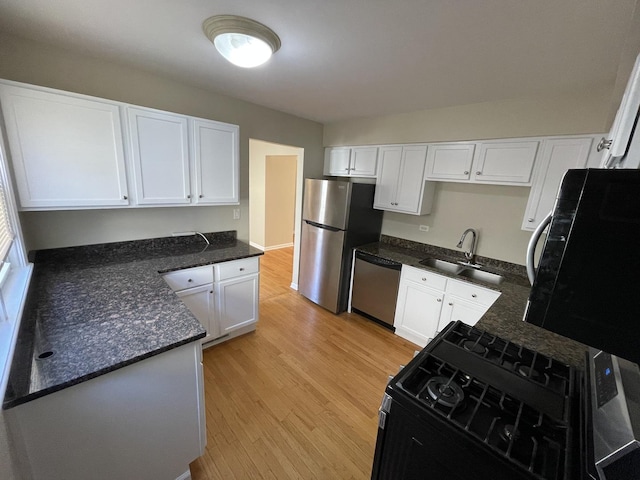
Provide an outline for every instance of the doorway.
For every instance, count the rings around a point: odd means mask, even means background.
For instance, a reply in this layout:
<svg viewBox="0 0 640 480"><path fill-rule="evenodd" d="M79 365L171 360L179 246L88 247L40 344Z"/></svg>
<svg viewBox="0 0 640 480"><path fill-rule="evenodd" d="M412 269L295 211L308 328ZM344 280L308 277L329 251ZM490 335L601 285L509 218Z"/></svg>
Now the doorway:
<svg viewBox="0 0 640 480"><path fill-rule="evenodd" d="M301 223L303 169L304 149L297 147L272 143L250 138L249 145L250 170L249 175L249 240L251 245L264 251L291 247L293 244L293 269L291 287L297 289L297 267L299 256L299 246Z"/></svg>

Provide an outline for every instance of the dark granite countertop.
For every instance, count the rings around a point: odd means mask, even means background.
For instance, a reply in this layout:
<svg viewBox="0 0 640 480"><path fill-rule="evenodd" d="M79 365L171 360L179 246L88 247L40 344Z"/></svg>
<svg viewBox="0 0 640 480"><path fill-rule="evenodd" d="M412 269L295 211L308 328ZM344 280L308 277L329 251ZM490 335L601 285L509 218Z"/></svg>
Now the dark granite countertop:
<svg viewBox="0 0 640 480"><path fill-rule="evenodd" d="M583 369L584 363L584 353L587 347L577 342L523 321L524 312L530 289L525 267L510 263L478 256L478 261L490 271L504 276L505 280L497 286L454 275L422 265L418 262L428 257L454 261L463 260L462 252L382 235L381 242L361 246L356 249L384 258L396 261L409 266L426 270L461 281L473 283L501 292L500 296L476 325L476 327L508 340L552 357L567 364Z"/></svg>
<svg viewBox="0 0 640 480"><path fill-rule="evenodd" d="M174 237L37 251L31 258L35 266L14 355L3 408L10 408L112 371L204 337L206 331L162 278L160 273L261 255L262 251L237 240L235 232L207 234L210 246L199 236Z"/></svg>

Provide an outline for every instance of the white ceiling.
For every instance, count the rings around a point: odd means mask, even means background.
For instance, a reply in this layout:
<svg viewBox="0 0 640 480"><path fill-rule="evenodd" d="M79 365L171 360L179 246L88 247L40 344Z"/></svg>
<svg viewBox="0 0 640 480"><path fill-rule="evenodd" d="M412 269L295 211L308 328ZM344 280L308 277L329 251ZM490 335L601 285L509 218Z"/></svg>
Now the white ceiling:
<svg viewBox="0 0 640 480"><path fill-rule="evenodd" d="M200 87L324 123L349 118L388 114L551 93L614 83L626 33L640 25L630 26L635 0L213 0L0 0L0 30L101 58L135 66ZM250 17L274 29L282 39L282 48L266 65L252 70L236 68L222 59L202 32L201 23L211 15L234 14Z"/></svg>

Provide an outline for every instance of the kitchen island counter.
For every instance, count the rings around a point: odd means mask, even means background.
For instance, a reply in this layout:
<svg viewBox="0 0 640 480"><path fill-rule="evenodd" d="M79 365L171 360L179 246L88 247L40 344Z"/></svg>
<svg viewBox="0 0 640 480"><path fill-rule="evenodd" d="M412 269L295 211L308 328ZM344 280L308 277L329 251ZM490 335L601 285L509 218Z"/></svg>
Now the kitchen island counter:
<svg viewBox="0 0 640 480"><path fill-rule="evenodd" d="M428 257L454 261L461 260L461 252L382 235L381 241L359 247L357 250L410 266L426 270L461 281L476 283L484 287L500 291L501 295L477 323L476 327L508 340L544 354L571 365L583 368L584 354L587 347L582 344L522 321L530 289L526 273L525 267L492 259L479 257L478 261L490 270L503 276L505 280L497 286L454 275L422 265L420 261Z"/></svg>
<svg viewBox="0 0 640 480"><path fill-rule="evenodd" d="M3 408L9 408L80 383L202 338L206 331L162 278L161 273L260 255L262 251L236 240L235 231L208 234L210 246L200 236L174 237L37 251L33 257L35 268L15 350Z"/></svg>

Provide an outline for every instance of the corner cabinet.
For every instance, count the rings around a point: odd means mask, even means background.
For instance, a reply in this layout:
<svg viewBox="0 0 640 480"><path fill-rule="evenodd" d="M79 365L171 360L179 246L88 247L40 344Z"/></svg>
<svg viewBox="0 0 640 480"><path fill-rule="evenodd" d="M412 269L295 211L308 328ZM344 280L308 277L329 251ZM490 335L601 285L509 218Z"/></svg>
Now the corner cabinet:
<svg viewBox="0 0 640 480"><path fill-rule="evenodd" d="M375 177L377 163L378 147L343 147L327 148L325 151L325 165L324 174L331 176L360 177Z"/></svg>
<svg viewBox="0 0 640 480"><path fill-rule="evenodd" d="M384 146L379 149L379 160L374 201L374 208L383 210L416 215L424 215L431 212L434 192L434 184L425 181L425 170L427 149L427 145L408 145L406 146Z"/></svg>
<svg viewBox="0 0 640 480"><path fill-rule="evenodd" d="M127 187L123 137L119 106L112 102L53 93L10 85L0 84L0 97L15 176L20 206L29 209L59 209L89 207L99 208L129 206L129 197Z"/></svg>
<svg viewBox="0 0 640 480"><path fill-rule="evenodd" d="M400 336L422 347L451 321L459 320L471 326L475 325L500 295L500 292L469 283L456 280L425 270L409 266L403 265L402 269L394 322L395 333Z"/></svg>

